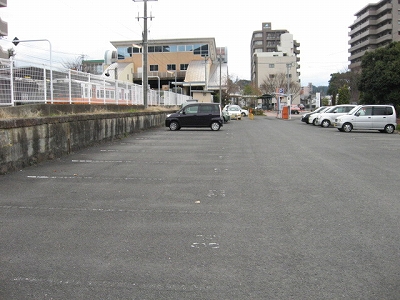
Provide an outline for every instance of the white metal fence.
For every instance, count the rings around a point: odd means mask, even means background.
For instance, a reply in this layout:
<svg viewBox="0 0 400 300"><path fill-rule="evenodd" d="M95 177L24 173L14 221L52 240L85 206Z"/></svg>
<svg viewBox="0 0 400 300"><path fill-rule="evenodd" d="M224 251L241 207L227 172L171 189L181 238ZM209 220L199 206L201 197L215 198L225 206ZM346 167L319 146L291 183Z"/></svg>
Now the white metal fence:
<svg viewBox="0 0 400 300"><path fill-rule="evenodd" d="M91 74L72 70L60 70L52 69L51 71L49 66L34 66L25 61L0 60L0 106L13 106L19 104L29 103L66 104L105 104L128 105L144 105L143 93L143 89L141 85L110 79L106 77ZM168 91L160 91L149 89L148 94L147 105L152 106L167 106L180 105L192 97L179 94Z"/></svg>

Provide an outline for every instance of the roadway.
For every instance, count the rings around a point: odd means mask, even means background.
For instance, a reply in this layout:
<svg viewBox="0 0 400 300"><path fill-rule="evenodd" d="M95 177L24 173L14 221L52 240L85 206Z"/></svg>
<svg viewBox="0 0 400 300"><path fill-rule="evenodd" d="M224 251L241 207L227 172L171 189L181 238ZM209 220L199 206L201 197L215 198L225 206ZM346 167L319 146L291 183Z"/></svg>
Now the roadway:
<svg viewBox="0 0 400 300"><path fill-rule="evenodd" d="M399 237L400 211L399 195L400 135L365 132L342 133L333 128L326 129L302 123L297 115L285 121L270 115L231 121L216 132L206 129L183 129L174 133L163 127L145 131L114 142L95 146L67 156L0 177L0 299L340 299L400 299L400 241Z"/></svg>

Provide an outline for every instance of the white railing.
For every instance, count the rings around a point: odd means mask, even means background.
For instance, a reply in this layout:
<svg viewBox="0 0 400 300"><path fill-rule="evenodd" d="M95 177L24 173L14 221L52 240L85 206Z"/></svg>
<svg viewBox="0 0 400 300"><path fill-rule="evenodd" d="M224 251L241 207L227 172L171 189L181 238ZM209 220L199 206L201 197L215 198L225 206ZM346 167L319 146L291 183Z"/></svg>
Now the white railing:
<svg viewBox="0 0 400 300"><path fill-rule="evenodd" d="M47 66L30 65L29 62L6 60L0 60L0 106L13 106L18 104L33 103L62 104L105 104L128 105L144 105L143 93L143 89L141 85L110 79L106 77L91 74L72 70L58 70L54 69L50 73L50 68ZM165 106L180 105L192 97L167 91L161 91L150 89L148 93L147 105L152 106ZM54 75L50 78L51 73ZM52 88L53 93L50 92Z"/></svg>

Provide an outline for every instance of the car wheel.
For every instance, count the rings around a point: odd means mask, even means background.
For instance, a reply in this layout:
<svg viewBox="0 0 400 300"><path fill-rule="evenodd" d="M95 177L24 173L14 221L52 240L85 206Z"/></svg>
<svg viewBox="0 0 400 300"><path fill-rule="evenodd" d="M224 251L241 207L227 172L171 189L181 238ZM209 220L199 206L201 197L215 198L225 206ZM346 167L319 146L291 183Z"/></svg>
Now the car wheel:
<svg viewBox="0 0 400 300"><path fill-rule="evenodd" d="M211 126L211 130L216 131L218 131L219 130L221 126L220 126L219 122L214 121L213 123L212 121L210 128Z"/></svg>
<svg viewBox="0 0 400 300"><path fill-rule="evenodd" d="M328 120L324 120L321 122L321 126L325 128L329 127L330 125L330 121Z"/></svg>
<svg viewBox="0 0 400 300"><path fill-rule="evenodd" d="M243 111L241 114L244 118L246 115Z"/></svg>
<svg viewBox="0 0 400 300"><path fill-rule="evenodd" d="M172 121L169 126L169 127L171 131L175 131L180 129L178 122L174 121Z"/></svg>
<svg viewBox="0 0 400 300"><path fill-rule="evenodd" d="M394 132L395 129L393 125L386 125L384 131L385 129L385 132L390 134Z"/></svg>
<svg viewBox="0 0 400 300"><path fill-rule="evenodd" d="M315 127L317 124L316 125L317 119L314 119L312 123Z"/></svg>
<svg viewBox="0 0 400 300"><path fill-rule="evenodd" d="M351 132L353 128L351 124L349 123L345 123L344 125L343 123L342 130L345 132Z"/></svg>

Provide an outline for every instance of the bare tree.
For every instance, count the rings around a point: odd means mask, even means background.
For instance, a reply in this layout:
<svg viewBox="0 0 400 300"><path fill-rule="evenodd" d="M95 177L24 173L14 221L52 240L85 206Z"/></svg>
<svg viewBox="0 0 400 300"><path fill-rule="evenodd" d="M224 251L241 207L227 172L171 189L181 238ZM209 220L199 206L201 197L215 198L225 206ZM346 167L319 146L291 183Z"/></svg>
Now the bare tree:
<svg viewBox="0 0 400 300"><path fill-rule="evenodd" d="M64 61L63 60L62 65L64 68L78 71L82 71L83 55L82 55L68 61Z"/></svg>
<svg viewBox="0 0 400 300"><path fill-rule="evenodd" d="M265 94L275 94L277 89L282 88L286 89L287 87L287 75L284 73L280 73L275 75L267 76L265 78L260 86L260 90ZM290 94L292 94L292 99L296 98L300 95L301 87L299 83L294 81L290 80Z"/></svg>

